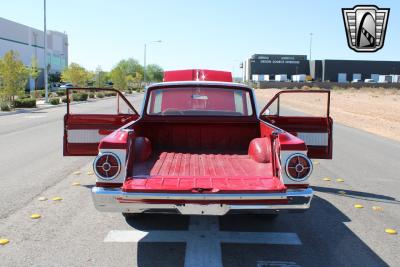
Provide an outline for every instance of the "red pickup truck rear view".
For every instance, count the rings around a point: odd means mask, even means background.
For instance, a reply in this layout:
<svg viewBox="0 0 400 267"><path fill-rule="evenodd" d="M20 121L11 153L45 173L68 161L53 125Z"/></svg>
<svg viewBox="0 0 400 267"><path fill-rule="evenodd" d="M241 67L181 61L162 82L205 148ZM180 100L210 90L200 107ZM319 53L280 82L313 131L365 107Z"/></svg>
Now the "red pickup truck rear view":
<svg viewBox="0 0 400 267"><path fill-rule="evenodd" d="M286 210L303 211L309 208L313 193L308 181L313 168L311 158L323 158L328 159L332 157L332 120L329 116L329 91L297 90L279 92L258 114L255 97L251 88L243 84L233 83L230 73L210 70L186 70L165 72L164 82L151 85L147 88L141 113L137 113L122 93L117 92L118 96L133 111L114 115L73 114L68 111L64 120L64 155L97 155L92 166L97 177L96 186L91 189L94 203L98 211L121 212L128 215L152 212L209 215L223 215L236 212L255 213L273 213ZM320 94L328 98L326 116L320 117L293 117L280 115L280 96L293 93Z"/></svg>

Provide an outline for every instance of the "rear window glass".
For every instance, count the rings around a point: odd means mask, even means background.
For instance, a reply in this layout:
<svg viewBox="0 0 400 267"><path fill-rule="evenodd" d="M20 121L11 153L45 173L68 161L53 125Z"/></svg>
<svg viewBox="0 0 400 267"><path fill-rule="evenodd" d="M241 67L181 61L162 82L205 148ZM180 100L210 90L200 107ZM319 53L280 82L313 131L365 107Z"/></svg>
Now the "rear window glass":
<svg viewBox="0 0 400 267"><path fill-rule="evenodd" d="M172 116L182 115L191 116L201 115L212 116L253 116L253 111L249 92L244 90L236 89L208 88L206 87L187 87L183 88L175 88L157 89L150 92L147 108L147 115Z"/></svg>

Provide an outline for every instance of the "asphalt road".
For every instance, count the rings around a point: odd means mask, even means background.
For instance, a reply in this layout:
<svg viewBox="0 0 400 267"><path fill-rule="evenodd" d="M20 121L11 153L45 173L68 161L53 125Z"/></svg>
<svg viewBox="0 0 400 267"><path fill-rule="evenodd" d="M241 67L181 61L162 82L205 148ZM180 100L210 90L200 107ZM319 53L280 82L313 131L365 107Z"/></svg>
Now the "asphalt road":
<svg viewBox="0 0 400 267"><path fill-rule="evenodd" d="M221 257L224 266L400 266L400 235L390 235L384 232L385 228L393 228L400 231L400 143L344 126L334 124L334 157L333 161L317 160L311 182L316 192L311 209L303 214L282 214L275 220L251 216L227 216L218 218L165 215L147 215L138 220L126 220L119 214L97 212L92 205L90 189L94 182L94 176L90 174L92 157L62 157L62 119L65 112L65 107L0 117L0 238L8 238L11 242L0 247L0 266L182 266L189 263L199 266L205 262L215 262L217 256ZM75 105L76 109L84 112L88 110L111 111L114 103L110 100L103 100L98 102ZM121 242L118 236L118 230L125 230L132 234L148 232L151 237L139 242ZM257 234L271 237L261 240L268 244L249 244L244 237ZM219 235L228 233L233 240L241 236L245 239L233 243L219 243ZM178 242L180 236L185 236L189 232L195 235L186 243ZM162 238L165 233L173 233L166 244ZM31 213L39 213L42 217L36 220L30 218ZM141 96L135 96L132 101L138 107ZM374 211L372 206L379 206L384 210ZM354 204L361 204L365 208L355 209ZM50 198L60 196L62 201L54 201ZM38 197L47 197L47 201L38 201ZM322 177L330 177L332 181L323 181ZM79 182L82 186L73 186L72 182ZM337 182L335 178L342 178L345 182ZM202 235L195 236L200 227ZM190 249L190 258L184 254ZM346 191L344 195L337 193L341 190Z"/></svg>

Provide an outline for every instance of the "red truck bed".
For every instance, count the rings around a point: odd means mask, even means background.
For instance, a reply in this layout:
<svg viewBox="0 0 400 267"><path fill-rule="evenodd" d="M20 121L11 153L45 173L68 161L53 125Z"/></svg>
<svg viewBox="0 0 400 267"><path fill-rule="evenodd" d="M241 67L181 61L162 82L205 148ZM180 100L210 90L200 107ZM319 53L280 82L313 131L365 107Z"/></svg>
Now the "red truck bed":
<svg viewBox="0 0 400 267"><path fill-rule="evenodd" d="M271 163L259 163L251 159L248 155L234 154L200 154L188 153L163 152L157 153L150 159L144 162L138 162L134 164L133 178L125 182L122 190L126 192L144 191L151 192L169 191L192 192L198 189L210 192L217 192L250 191L269 192L273 191L280 192L286 189L278 178L273 178Z"/></svg>

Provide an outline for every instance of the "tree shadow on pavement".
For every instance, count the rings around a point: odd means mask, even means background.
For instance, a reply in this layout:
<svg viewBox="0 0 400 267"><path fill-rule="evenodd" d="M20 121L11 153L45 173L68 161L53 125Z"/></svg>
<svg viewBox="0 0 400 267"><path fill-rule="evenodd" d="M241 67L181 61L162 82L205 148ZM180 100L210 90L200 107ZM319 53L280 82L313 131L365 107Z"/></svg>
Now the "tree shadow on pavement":
<svg viewBox="0 0 400 267"><path fill-rule="evenodd" d="M400 201L399 201L392 197L378 194L363 192L344 189L334 188L322 187L316 186L312 186L313 190L317 191L318 192L328 193L330 194L339 195L343 197L347 197L356 199L360 199L368 201L380 202L394 204L400 204ZM338 191L344 191L345 193L346 194L342 194Z"/></svg>
<svg viewBox="0 0 400 267"><path fill-rule="evenodd" d="M325 199L315 196L312 203L312 207L305 213L282 213L274 220L266 219L262 217L253 215L227 215L219 218L219 230L234 232L269 232L292 233L297 234L302 243L301 245L282 244L278 245L245 244L221 244L223 266L288 266L286 265L277 265L277 263L290 263L295 266L388 266L388 264L382 259L362 240L344 224L351 220L338 209ZM139 242L137 248L137 265L141 267L146 266L183 266L185 255L185 243L161 243L157 242L151 243ZM126 219L127 223L134 229L150 232L155 231L188 231L189 216L153 214L145 214L135 219Z"/></svg>

